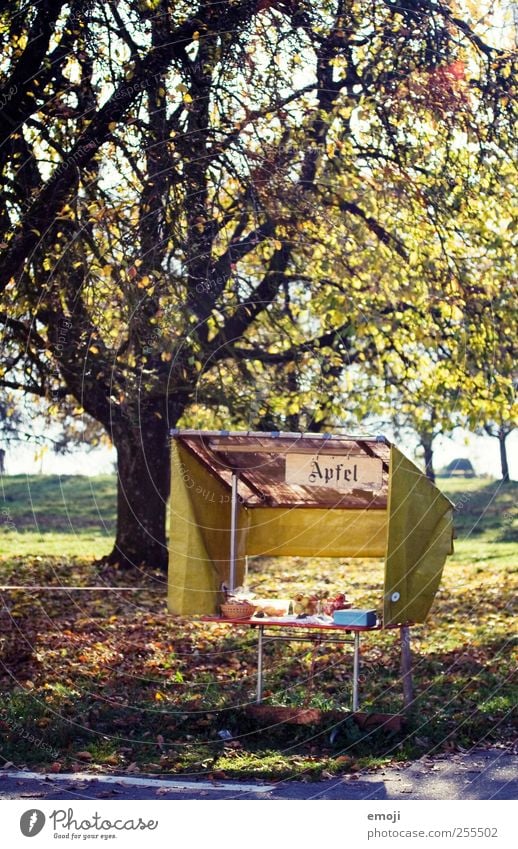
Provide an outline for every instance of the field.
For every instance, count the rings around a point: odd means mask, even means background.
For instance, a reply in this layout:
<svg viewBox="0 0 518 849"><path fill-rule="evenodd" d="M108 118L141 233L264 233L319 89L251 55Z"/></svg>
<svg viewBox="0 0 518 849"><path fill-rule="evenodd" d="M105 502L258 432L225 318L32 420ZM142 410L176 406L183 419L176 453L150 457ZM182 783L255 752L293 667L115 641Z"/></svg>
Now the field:
<svg viewBox="0 0 518 849"><path fill-rule="evenodd" d="M516 598L518 551L517 485L477 479L438 481L457 506L455 554L447 561L443 582L427 624L413 629L416 699L404 730L360 732L351 719L326 719L314 726L275 725L259 729L245 712L255 695L255 637L244 630L171 618L165 611L165 575L111 570L95 563L110 550L114 530L115 480L111 477L4 476L0 493L0 584L28 589L3 589L0 616L0 752L5 762L58 771L82 768L118 772L157 772L236 777L327 777L393 761L405 761L433 752L468 748L474 745L508 745L514 740L513 715L517 692L511 637ZM340 709L350 703L350 658L343 659L342 649L305 643L271 644L265 646L265 680L268 704ZM358 606L379 606L383 573L380 561L252 559L249 584L261 594L292 596L295 592L325 586L330 592L346 589ZM361 686L364 710L397 713L402 705L395 634L383 633L364 640ZM64 590L68 587L119 587L117 592Z"/></svg>

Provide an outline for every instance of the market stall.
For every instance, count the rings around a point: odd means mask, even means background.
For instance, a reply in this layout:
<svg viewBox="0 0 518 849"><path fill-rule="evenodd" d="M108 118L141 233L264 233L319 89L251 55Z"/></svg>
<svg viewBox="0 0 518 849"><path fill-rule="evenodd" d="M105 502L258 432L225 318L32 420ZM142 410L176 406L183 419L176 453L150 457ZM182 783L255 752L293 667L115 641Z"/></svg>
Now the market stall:
<svg viewBox="0 0 518 849"><path fill-rule="evenodd" d="M383 437L348 437L331 434L212 432L178 430L172 432L172 470L168 603L171 614L218 616L226 595L245 583L246 560L251 556L279 556L384 558L384 588L376 618L360 623L362 630L400 627L403 662L409 642L408 626L425 620L438 588L446 556L452 552L452 504L399 449ZM321 624L353 633L355 620L336 617ZM303 624L293 612L268 620L286 627ZM249 626L269 624L252 618ZM308 625L319 624L309 617Z"/></svg>

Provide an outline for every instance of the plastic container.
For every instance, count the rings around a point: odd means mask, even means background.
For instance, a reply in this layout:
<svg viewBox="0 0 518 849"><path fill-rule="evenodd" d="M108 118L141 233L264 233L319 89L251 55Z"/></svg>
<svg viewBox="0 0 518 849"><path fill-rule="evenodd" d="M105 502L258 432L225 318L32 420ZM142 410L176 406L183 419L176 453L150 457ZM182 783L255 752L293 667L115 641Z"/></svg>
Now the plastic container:
<svg viewBox="0 0 518 849"><path fill-rule="evenodd" d="M253 603L257 612L262 612L265 617L283 617L289 614L291 603L289 599L284 599L274 598L270 599L266 598L262 598L258 599L254 598L252 603Z"/></svg>
<svg viewBox="0 0 518 849"><path fill-rule="evenodd" d="M377 623L377 615L375 610L349 609L340 609L333 612L333 620L335 624L344 625L348 625L360 627L375 627Z"/></svg>

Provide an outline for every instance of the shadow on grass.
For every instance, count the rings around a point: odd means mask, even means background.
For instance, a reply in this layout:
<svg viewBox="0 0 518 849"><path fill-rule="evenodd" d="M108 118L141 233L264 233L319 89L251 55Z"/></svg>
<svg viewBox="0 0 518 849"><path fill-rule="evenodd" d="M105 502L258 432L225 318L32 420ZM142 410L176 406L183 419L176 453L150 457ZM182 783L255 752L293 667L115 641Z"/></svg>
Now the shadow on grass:
<svg viewBox="0 0 518 849"><path fill-rule="evenodd" d="M501 531L495 541L509 542L516 541L517 537L516 528L512 526L518 521L518 512L516 508L516 500L518 493L518 481L511 481L505 484L501 481L492 481L474 489L453 489L446 492L447 496L455 505L454 522L459 538L482 534L486 531ZM442 481L438 481L439 487Z"/></svg>
<svg viewBox="0 0 518 849"><path fill-rule="evenodd" d="M56 475L15 475L2 477L2 506L8 511L10 524L19 532L25 531L73 533L83 530L96 529L100 532L113 533L116 519L116 477L108 475L93 477L69 475L60 476Z"/></svg>

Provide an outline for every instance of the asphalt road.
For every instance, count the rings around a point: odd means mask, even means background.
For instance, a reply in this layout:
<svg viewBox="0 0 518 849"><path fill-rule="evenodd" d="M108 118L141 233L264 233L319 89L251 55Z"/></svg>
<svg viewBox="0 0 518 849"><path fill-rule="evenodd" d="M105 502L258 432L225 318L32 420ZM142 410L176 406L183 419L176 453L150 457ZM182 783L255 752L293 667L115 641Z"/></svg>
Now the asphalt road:
<svg viewBox="0 0 518 849"><path fill-rule="evenodd" d="M502 749L491 749L423 758L405 767L392 767L319 782L281 781L276 783L272 782L192 781L185 779L160 776L94 776L90 774L44 775L35 777L31 774L9 770L0 772L0 799L88 800L92 799L125 800L189 799L232 800L240 799L275 800L402 800L406 799L435 800L513 800L518 799L518 756Z"/></svg>

